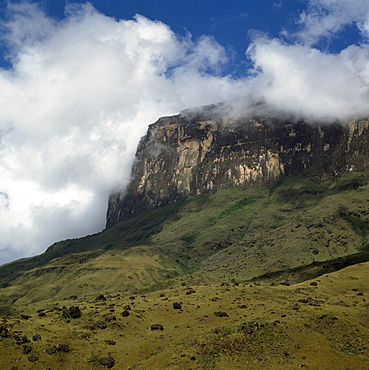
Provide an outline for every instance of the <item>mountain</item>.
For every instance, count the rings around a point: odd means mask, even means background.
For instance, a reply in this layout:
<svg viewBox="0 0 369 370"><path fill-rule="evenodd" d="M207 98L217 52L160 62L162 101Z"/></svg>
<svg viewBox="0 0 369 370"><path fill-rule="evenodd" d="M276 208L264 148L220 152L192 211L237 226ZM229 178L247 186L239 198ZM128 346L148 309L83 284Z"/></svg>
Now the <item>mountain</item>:
<svg viewBox="0 0 369 370"><path fill-rule="evenodd" d="M368 342L369 338L367 301L369 264L369 199L368 150L369 120L357 119L347 123L308 122L285 113L268 110L259 105L247 113L236 112L226 103L184 111L174 117L164 117L151 125L139 144L130 184L125 191L113 194L109 200L106 230L94 235L55 243L39 256L18 260L0 267L0 351L5 369L38 367L57 369L97 369L115 367L121 369L195 368L200 369L291 369L304 366L315 369L347 368L360 369L369 367Z"/></svg>
<svg viewBox="0 0 369 370"><path fill-rule="evenodd" d="M305 173L315 177L317 183L332 184L338 180L346 173L352 171L367 171L369 165L368 146L369 120L354 120L346 124L333 123L327 124L310 123L279 112L274 116L250 114L238 117L228 116L230 109L223 105L210 106L195 110L187 110L176 116L162 118L150 126L146 135L139 144L132 174L132 180L126 191L111 196L107 215L107 228L122 220L148 210L184 199L190 195L213 193L222 188L258 185L272 185L285 178Z"/></svg>

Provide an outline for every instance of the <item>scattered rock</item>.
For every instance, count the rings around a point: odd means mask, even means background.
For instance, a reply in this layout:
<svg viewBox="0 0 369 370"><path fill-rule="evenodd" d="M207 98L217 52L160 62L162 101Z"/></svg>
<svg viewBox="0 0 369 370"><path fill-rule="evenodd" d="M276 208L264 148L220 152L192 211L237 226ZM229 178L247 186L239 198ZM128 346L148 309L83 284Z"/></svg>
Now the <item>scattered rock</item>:
<svg viewBox="0 0 369 370"><path fill-rule="evenodd" d="M23 354L28 354L32 351L32 347L27 345L24 345L23 348Z"/></svg>
<svg viewBox="0 0 369 370"><path fill-rule="evenodd" d="M113 357L111 356L107 356L102 358L101 358L99 362L100 362L101 365L108 368L112 368L114 365L115 361Z"/></svg>
<svg viewBox="0 0 369 370"><path fill-rule="evenodd" d="M157 330L164 330L164 327L162 325L158 324L153 324L152 326L151 324L151 329L152 331Z"/></svg>
<svg viewBox="0 0 369 370"><path fill-rule="evenodd" d="M106 299L104 295L103 294L99 294L95 299L95 300L106 301Z"/></svg>
<svg viewBox="0 0 369 370"><path fill-rule="evenodd" d="M105 321L101 320L100 320L96 322L95 325L97 328L102 329L106 329L107 327L107 325Z"/></svg>
<svg viewBox="0 0 369 370"><path fill-rule="evenodd" d="M46 353L51 355L52 354L56 353L56 348L54 347L50 347L52 348L48 348L46 351Z"/></svg>
<svg viewBox="0 0 369 370"><path fill-rule="evenodd" d="M2 325L0 325L0 337L4 338L8 338L9 336L9 332L6 326Z"/></svg>
<svg viewBox="0 0 369 370"><path fill-rule="evenodd" d="M69 349L69 345L67 344L59 344L55 346L56 351L61 352L65 352L65 353L70 351Z"/></svg>
<svg viewBox="0 0 369 370"><path fill-rule="evenodd" d="M117 319L115 315L109 315L105 317L105 318L107 322L116 321Z"/></svg>
<svg viewBox="0 0 369 370"><path fill-rule="evenodd" d="M173 304L173 308L176 309L182 309L182 307L180 303L176 302L174 303Z"/></svg>
<svg viewBox="0 0 369 370"><path fill-rule="evenodd" d="M128 317L129 315L129 311L128 310L124 310L121 314L122 317Z"/></svg>
<svg viewBox="0 0 369 370"><path fill-rule="evenodd" d="M32 338L33 341L37 341L42 339L40 334L35 334Z"/></svg>
<svg viewBox="0 0 369 370"><path fill-rule="evenodd" d="M214 315L218 317L229 317L229 315L225 312L221 311L218 311L214 312Z"/></svg>
<svg viewBox="0 0 369 370"><path fill-rule="evenodd" d="M125 305L124 307L123 305L123 309L128 311L131 310L131 309L130 305Z"/></svg>
<svg viewBox="0 0 369 370"><path fill-rule="evenodd" d="M311 281L310 286L317 286L318 285L317 282L312 282Z"/></svg>
<svg viewBox="0 0 369 370"><path fill-rule="evenodd" d="M46 352L48 354L53 354L57 352L62 352L66 353L70 351L69 346L68 344L59 344L47 349Z"/></svg>
<svg viewBox="0 0 369 370"><path fill-rule="evenodd" d="M110 340L105 340L105 342L109 345L115 345L116 343L116 341Z"/></svg>
<svg viewBox="0 0 369 370"><path fill-rule="evenodd" d="M69 318L75 319L81 317L81 312L79 307L77 306L72 306L68 309L67 307L63 307L62 310L62 314L65 319L71 319Z"/></svg>
<svg viewBox="0 0 369 370"><path fill-rule="evenodd" d="M70 317L73 319L75 319L81 317L81 312L79 307L77 306L71 306L69 310Z"/></svg>
<svg viewBox="0 0 369 370"><path fill-rule="evenodd" d="M16 344L23 344L28 343L31 341L29 340L28 340L27 336L23 335L24 336L19 336L17 335L13 337L16 341Z"/></svg>
<svg viewBox="0 0 369 370"><path fill-rule="evenodd" d="M241 327L241 331L242 331L248 334L252 334L264 327L264 325L256 322L252 324L247 322L243 322Z"/></svg>
<svg viewBox="0 0 369 370"><path fill-rule="evenodd" d="M348 307L348 304L345 302L341 300L341 301L334 302L333 305L343 306L344 307Z"/></svg>
<svg viewBox="0 0 369 370"><path fill-rule="evenodd" d="M22 315L24 314L20 315L21 318L25 320L27 320L32 317L28 315Z"/></svg>
<svg viewBox="0 0 369 370"><path fill-rule="evenodd" d="M36 362L38 360L38 356L32 355L28 357L28 360L31 362Z"/></svg>
<svg viewBox="0 0 369 370"><path fill-rule="evenodd" d="M189 295L195 293L197 292L193 289L189 289L191 290L186 291L186 295Z"/></svg>

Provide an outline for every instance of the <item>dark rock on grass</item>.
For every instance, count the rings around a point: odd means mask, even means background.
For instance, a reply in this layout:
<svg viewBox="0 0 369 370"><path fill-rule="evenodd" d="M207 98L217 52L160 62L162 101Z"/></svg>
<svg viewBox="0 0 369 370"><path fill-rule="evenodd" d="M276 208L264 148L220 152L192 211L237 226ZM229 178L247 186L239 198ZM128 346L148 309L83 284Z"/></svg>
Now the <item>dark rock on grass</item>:
<svg viewBox="0 0 369 370"><path fill-rule="evenodd" d="M113 357L111 356L108 356L101 358L99 362L100 362L100 366L101 365L108 368L112 368L114 365L115 361Z"/></svg>
<svg viewBox="0 0 369 370"><path fill-rule="evenodd" d="M250 324L252 323L243 322L241 327L241 331L242 331L248 334L252 334L264 327L264 325L262 324L256 323Z"/></svg>
<svg viewBox="0 0 369 370"><path fill-rule="evenodd" d="M131 310L131 309L130 305L125 305L124 307L123 305L123 309L128 311Z"/></svg>
<svg viewBox="0 0 369 370"><path fill-rule="evenodd" d="M218 317L229 317L229 315L225 312L221 311L218 311L214 312L214 315Z"/></svg>
<svg viewBox="0 0 369 370"><path fill-rule="evenodd" d="M38 315L40 317L45 317L46 315L46 313L44 312L39 312Z"/></svg>
<svg viewBox="0 0 369 370"><path fill-rule="evenodd" d="M79 307L77 306L72 306L68 309L67 307L63 307L62 312L63 317L66 319L75 319L81 317L81 312Z"/></svg>
<svg viewBox="0 0 369 370"><path fill-rule="evenodd" d="M55 347L50 347L52 348L48 348L46 351L46 353L51 355L52 354L56 353L57 352Z"/></svg>
<svg viewBox="0 0 369 370"><path fill-rule="evenodd" d="M0 325L0 337L4 338L8 338L10 335L8 330L6 326L2 325Z"/></svg>
<svg viewBox="0 0 369 370"><path fill-rule="evenodd" d="M68 344L58 344L46 350L46 353L49 354L53 354L57 352L62 352L66 353L70 351L69 346Z"/></svg>
<svg viewBox="0 0 369 370"><path fill-rule="evenodd" d="M107 322L116 321L117 319L115 315L107 315L105 318L105 319Z"/></svg>
<svg viewBox="0 0 369 370"><path fill-rule="evenodd" d="M59 344L55 346L56 351L61 352L65 352L65 353L70 351L69 349L69 345L67 344Z"/></svg>
<svg viewBox="0 0 369 370"><path fill-rule="evenodd" d="M96 300L102 301L106 301L106 299L104 295L103 294L99 294L95 299Z"/></svg>
<svg viewBox="0 0 369 370"><path fill-rule="evenodd" d="M109 345L115 345L116 343L116 341L110 340L105 340L105 342Z"/></svg>
<svg viewBox="0 0 369 370"><path fill-rule="evenodd" d="M20 315L21 318L25 320L27 320L32 317L28 315L22 315L24 314Z"/></svg>
<svg viewBox="0 0 369 370"><path fill-rule="evenodd" d="M97 328L102 329L106 329L107 327L107 325L105 321L101 320L100 320L96 322L95 325Z"/></svg>
<svg viewBox="0 0 369 370"><path fill-rule="evenodd" d="M31 362L36 362L38 360L38 356L32 355L28 357L28 360Z"/></svg>
<svg viewBox="0 0 369 370"><path fill-rule="evenodd" d="M310 286L318 286L317 282L312 282L311 281Z"/></svg>
<svg viewBox="0 0 369 370"><path fill-rule="evenodd" d="M24 345L23 348L23 354L28 354L32 351L32 347L27 345Z"/></svg>
<svg viewBox="0 0 369 370"><path fill-rule="evenodd" d="M180 303L176 302L174 303L173 304L173 308L176 309L182 309L182 307Z"/></svg>
<svg viewBox="0 0 369 370"><path fill-rule="evenodd" d="M191 289L187 291L186 290L186 295L190 295L191 294L196 293L196 291L192 289Z"/></svg>
<svg viewBox="0 0 369 370"><path fill-rule="evenodd" d="M124 310L121 314L122 317L128 317L129 315L129 311L128 310Z"/></svg>
<svg viewBox="0 0 369 370"><path fill-rule="evenodd" d="M27 336L23 335L24 336L19 336L17 335L13 337L16 341L16 344L23 344L28 343L31 341L29 340L28 340Z"/></svg>
<svg viewBox="0 0 369 370"><path fill-rule="evenodd" d="M81 317L81 312L79 307L77 306L71 306L69 310L70 317L73 319L75 319Z"/></svg>
<svg viewBox="0 0 369 370"><path fill-rule="evenodd" d="M160 324L153 324L152 326L151 324L151 329L152 331L157 330L164 330L164 327Z"/></svg>
<svg viewBox="0 0 369 370"><path fill-rule="evenodd" d="M33 341L37 341L42 339L40 334L35 334L32 338Z"/></svg>

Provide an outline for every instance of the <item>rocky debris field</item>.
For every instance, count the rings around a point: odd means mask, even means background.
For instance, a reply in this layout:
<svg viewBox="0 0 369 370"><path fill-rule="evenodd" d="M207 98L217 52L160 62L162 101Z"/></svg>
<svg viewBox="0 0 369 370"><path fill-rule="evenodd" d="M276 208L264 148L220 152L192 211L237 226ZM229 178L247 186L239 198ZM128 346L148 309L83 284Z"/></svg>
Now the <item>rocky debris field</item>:
<svg viewBox="0 0 369 370"><path fill-rule="evenodd" d="M369 312L366 296L369 284L364 277L369 268L369 264L361 264L309 281L294 285L286 285L284 281L275 286L243 282L225 282L218 284L208 285L189 276L179 284L168 289L145 294L129 291L107 292L92 296L71 296L57 302L43 301L6 314L0 321L0 339L1 369L9 370L24 369L101 369L105 368L128 369L225 369L288 369L302 368L313 369L363 369L369 367Z"/></svg>

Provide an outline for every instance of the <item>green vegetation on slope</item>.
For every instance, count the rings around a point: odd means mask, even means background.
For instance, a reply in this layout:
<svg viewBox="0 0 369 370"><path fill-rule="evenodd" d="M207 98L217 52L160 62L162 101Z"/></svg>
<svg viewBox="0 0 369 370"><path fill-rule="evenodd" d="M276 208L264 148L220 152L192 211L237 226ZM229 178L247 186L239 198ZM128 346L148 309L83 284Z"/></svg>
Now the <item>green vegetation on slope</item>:
<svg viewBox="0 0 369 370"><path fill-rule="evenodd" d="M264 278L272 282L286 279L291 283L300 281L359 262L368 260L369 254L367 238L369 227L369 188L366 175L361 173L348 173L338 182L331 186L318 183L315 178L301 176L287 179L271 187L256 186L219 189L216 193L190 197L183 201L154 210L124 221L98 234L79 239L67 240L53 245L42 255L8 264L0 268L0 280L3 306L26 304L51 297L58 298L75 294L96 294L106 287L115 290L133 289L147 291L170 285L172 279L189 273L206 274L210 282L222 279L242 281Z"/></svg>

